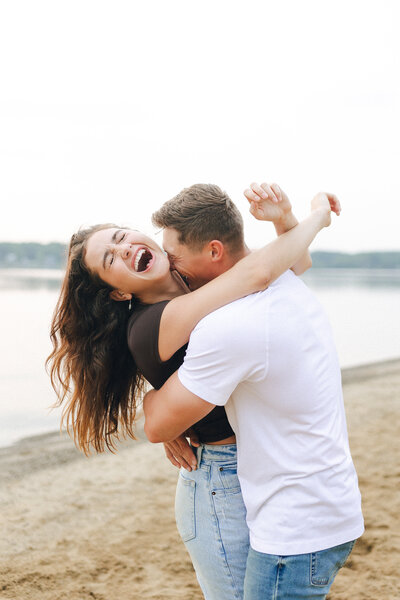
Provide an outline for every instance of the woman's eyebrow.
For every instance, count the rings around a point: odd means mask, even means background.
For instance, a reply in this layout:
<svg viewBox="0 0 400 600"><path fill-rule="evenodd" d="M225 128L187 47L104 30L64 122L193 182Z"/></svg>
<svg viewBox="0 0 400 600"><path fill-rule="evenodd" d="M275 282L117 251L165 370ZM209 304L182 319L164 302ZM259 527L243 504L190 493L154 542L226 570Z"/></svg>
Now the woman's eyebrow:
<svg viewBox="0 0 400 600"><path fill-rule="evenodd" d="M104 271L106 267L106 262L107 258L111 252L109 249L107 249L104 254L102 264L103 266ZM111 238L111 242L115 242L118 235L118 234L123 230L119 229L115 231Z"/></svg>

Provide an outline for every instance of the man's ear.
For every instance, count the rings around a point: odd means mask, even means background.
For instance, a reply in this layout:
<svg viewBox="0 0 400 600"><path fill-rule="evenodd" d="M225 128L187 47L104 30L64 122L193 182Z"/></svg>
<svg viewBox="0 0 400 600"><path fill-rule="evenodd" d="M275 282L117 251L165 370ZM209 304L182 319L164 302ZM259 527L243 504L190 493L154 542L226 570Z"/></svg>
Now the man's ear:
<svg viewBox="0 0 400 600"><path fill-rule="evenodd" d="M112 299L116 301L125 301L130 300L132 299L132 295L131 293L127 293L116 290L112 290L109 295L111 299Z"/></svg>
<svg viewBox="0 0 400 600"><path fill-rule="evenodd" d="M211 259L211 261L216 262L220 261L224 255L225 251L225 249L224 245L221 241L217 240L213 240L207 244L207 251L209 252Z"/></svg>

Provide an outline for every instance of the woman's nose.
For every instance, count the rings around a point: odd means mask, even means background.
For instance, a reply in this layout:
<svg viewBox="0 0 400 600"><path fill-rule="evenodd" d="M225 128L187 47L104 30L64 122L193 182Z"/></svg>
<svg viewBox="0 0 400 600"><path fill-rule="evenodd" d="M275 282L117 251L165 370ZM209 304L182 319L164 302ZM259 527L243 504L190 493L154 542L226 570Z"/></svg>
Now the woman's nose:
<svg viewBox="0 0 400 600"><path fill-rule="evenodd" d="M119 244L116 248L117 253L124 259L129 258L132 254L132 246L129 242L124 244Z"/></svg>

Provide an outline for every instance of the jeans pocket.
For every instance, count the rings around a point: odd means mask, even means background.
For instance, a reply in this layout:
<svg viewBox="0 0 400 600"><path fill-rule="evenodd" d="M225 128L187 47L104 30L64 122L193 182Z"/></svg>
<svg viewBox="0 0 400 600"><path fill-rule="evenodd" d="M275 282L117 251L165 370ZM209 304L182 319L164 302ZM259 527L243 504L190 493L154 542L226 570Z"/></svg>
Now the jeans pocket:
<svg viewBox="0 0 400 600"><path fill-rule="evenodd" d="M237 474L237 466L236 462L232 463L222 463L218 468L219 483L225 493L232 494L236 493L241 492L239 480Z"/></svg>
<svg viewBox="0 0 400 600"><path fill-rule="evenodd" d="M341 545L325 550L310 554L311 566L311 585L318 586L325 586L331 583L339 570L343 567L353 548L355 541L351 541Z"/></svg>
<svg viewBox="0 0 400 600"><path fill-rule="evenodd" d="M185 542L195 538L196 534L195 515L195 494L196 482L190 479L186 479L180 473L178 480L175 502L175 515L177 527L182 540Z"/></svg>

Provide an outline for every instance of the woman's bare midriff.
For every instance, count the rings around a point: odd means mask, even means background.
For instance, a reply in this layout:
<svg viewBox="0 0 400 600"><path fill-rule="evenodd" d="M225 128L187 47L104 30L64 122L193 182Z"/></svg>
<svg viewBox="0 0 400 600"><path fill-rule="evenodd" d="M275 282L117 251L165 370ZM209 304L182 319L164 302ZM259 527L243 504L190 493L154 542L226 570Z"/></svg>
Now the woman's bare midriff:
<svg viewBox="0 0 400 600"><path fill-rule="evenodd" d="M236 443L236 439L235 435L234 435L222 440L220 440L216 442L208 442L208 444L213 445L221 445L234 444Z"/></svg>

